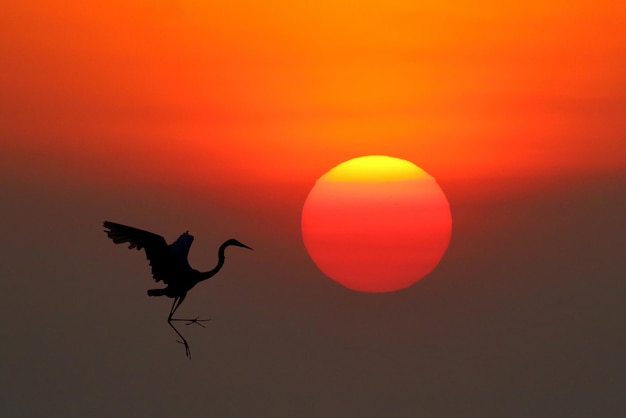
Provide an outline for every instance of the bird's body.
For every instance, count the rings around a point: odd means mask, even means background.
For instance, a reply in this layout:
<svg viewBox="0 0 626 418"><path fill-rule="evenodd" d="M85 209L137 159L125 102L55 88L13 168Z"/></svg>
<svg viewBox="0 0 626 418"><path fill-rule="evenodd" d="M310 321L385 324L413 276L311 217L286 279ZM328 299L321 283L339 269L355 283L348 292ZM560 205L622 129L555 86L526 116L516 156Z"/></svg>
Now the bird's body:
<svg viewBox="0 0 626 418"><path fill-rule="evenodd" d="M168 319L169 324L181 338L186 348L187 355L190 356L189 348L185 339L170 321L186 321L199 324L200 319L179 319L173 318L173 314L186 297L188 291L199 283L212 277L223 267L225 259L225 249L229 246L237 246L252 249L246 245L234 239L227 240L218 249L218 264L211 271L201 272L192 268L188 261L188 254L194 238L188 231L182 234L176 241L169 245L162 236L146 231L113 222L105 221L103 225L107 228L106 233L116 244L123 243L129 243L129 249L145 250L146 255L152 269L152 275L155 281L165 283L168 287L148 290L148 296L166 296L174 299Z"/></svg>

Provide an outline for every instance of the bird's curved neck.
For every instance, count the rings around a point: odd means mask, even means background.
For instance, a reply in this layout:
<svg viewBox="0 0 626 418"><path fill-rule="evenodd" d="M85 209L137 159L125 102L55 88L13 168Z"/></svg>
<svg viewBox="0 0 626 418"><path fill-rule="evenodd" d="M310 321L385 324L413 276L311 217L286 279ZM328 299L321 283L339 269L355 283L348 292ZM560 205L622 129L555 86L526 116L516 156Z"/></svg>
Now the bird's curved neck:
<svg viewBox="0 0 626 418"><path fill-rule="evenodd" d="M218 254L218 261L216 266L212 270L202 273L199 281L207 280L219 272L222 267L223 267L225 259L225 250L227 246L225 242L219 247Z"/></svg>

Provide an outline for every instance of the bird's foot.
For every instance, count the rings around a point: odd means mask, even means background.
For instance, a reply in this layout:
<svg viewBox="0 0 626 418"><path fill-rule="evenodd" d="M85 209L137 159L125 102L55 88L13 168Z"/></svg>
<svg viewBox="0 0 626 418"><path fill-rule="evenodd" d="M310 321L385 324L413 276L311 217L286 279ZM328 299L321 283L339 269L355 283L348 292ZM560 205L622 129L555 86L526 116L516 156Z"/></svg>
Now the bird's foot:
<svg viewBox="0 0 626 418"><path fill-rule="evenodd" d="M182 321L186 322L185 325L187 325L196 324L202 326L203 328L207 328L200 322L206 322L212 320L210 319L201 319L197 317L193 319L172 318L171 317L170 321Z"/></svg>
<svg viewBox="0 0 626 418"><path fill-rule="evenodd" d="M191 354L189 346L187 342L183 340L184 341L176 340L179 343L184 345L185 347L186 352L186 356L190 359L191 359Z"/></svg>
<svg viewBox="0 0 626 418"><path fill-rule="evenodd" d="M193 319L188 319L185 321L189 321L184 325L196 324L204 328L206 328L202 323L202 322L206 322L212 320L210 319L201 319L198 317L197 317Z"/></svg>

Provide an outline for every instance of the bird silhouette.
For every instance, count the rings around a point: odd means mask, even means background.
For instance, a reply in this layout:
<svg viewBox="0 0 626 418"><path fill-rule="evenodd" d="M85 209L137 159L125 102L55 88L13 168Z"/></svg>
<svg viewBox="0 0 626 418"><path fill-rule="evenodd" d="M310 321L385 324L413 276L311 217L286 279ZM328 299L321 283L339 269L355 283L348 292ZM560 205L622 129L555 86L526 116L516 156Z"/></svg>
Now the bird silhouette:
<svg viewBox="0 0 626 418"><path fill-rule="evenodd" d="M174 314L185 298L188 292L197 284L212 277L220 271L224 264L225 258L225 251L228 246L237 246L252 250L253 249L235 239L230 239L221 244L218 251L218 263L211 271L201 272L191 267L187 259L190 247L195 238L187 231L169 246L162 236L143 230L112 222L105 221L103 225L108 236L115 244L129 243L129 249L145 250L146 255L152 270L152 275L155 281L165 283L168 287L157 289L151 289L147 292L149 296L166 296L174 299L167 321L169 325L178 335L182 339L177 341L185 346L186 356L191 359L191 354L188 342L172 323L174 321L187 321L186 325L194 323L204 327L201 322L210 320L197 318L191 319L172 318Z"/></svg>

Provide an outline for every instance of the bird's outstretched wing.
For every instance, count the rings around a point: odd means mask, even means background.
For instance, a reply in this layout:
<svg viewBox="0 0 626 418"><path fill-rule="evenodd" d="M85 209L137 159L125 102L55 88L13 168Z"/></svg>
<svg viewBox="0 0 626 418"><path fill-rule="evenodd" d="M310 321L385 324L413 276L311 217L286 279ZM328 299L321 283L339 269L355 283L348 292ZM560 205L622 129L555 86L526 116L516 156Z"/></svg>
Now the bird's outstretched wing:
<svg viewBox="0 0 626 418"><path fill-rule="evenodd" d="M162 281L167 284L176 277L177 267L177 261L173 255L171 250L162 236L146 231L109 221L105 221L103 225L108 236L115 244L125 243L129 243L129 249L135 248L138 250L144 249L151 266L153 278L157 281Z"/></svg>

